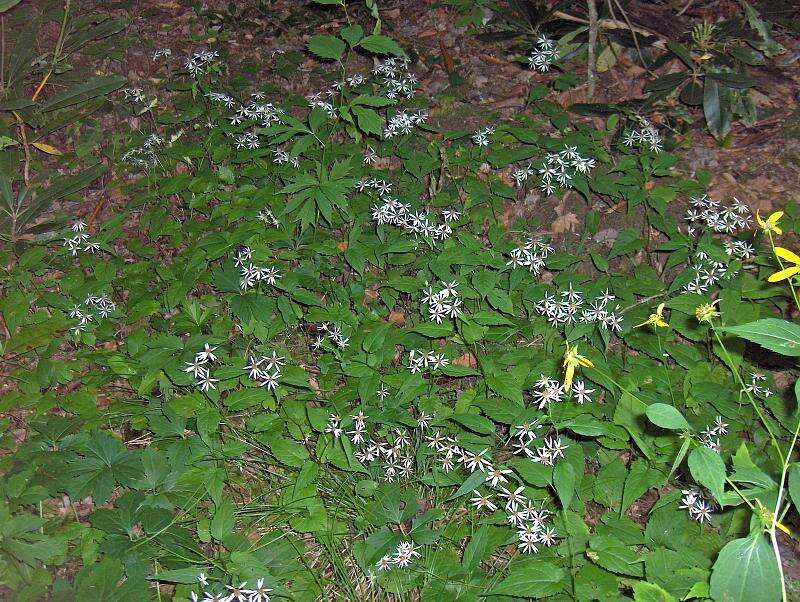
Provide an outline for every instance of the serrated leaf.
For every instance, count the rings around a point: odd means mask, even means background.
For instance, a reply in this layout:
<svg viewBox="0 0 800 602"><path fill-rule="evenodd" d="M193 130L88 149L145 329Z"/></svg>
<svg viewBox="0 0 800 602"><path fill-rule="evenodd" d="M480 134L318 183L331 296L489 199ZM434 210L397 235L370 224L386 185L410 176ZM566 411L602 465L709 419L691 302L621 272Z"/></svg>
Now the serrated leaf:
<svg viewBox="0 0 800 602"><path fill-rule="evenodd" d="M758 344L767 349L783 355L794 357L800 357L800 326L792 322L775 318L766 318L735 326L717 328L720 332L727 332Z"/></svg>
<svg viewBox="0 0 800 602"><path fill-rule="evenodd" d="M389 54L401 57L405 57L406 53L395 41L388 37L383 35L369 35L360 40L358 45L368 51L378 54Z"/></svg>
<svg viewBox="0 0 800 602"><path fill-rule="evenodd" d="M319 57L336 60L340 60L346 49L345 42L334 36L317 34L308 39L307 45L310 51Z"/></svg>
<svg viewBox="0 0 800 602"><path fill-rule="evenodd" d="M210 524L210 531L212 536L218 541L222 541L233 532L235 522L234 509L232 502L229 500L224 500L216 508Z"/></svg>
<svg viewBox="0 0 800 602"><path fill-rule="evenodd" d="M549 562L536 559L530 559L526 558L512 565L507 576L503 580L488 591L486 595L495 596L510 596L534 598L545 597L560 592L566 585L566 574L563 569Z"/></svg>

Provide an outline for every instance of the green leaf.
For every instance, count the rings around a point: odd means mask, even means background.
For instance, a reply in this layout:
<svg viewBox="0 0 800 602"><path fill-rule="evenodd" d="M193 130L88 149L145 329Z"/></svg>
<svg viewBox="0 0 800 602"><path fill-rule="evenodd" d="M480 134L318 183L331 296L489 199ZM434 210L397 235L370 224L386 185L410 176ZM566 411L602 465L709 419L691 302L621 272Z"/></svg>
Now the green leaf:
<svg viewBox="0 0 800 602"><path fill-rule="evenodd" d="M388 37L383 35L369 35L360 40L359 46L370 52L378 54L389 54L401 57L405 57L406 53L395 41Z"/></svg>
<svg viewBox="0 0 800 602"><path fill-rule="evenodd" d="M767 349L786 356L800 357L800 325L785 320L774 318L765 318L737 326L721 327L716 330L734 334L749 341L756 343Z"/></svg>
<svg viewBox="0 0 800 602"><path fill-rule="evenodd" d="M382 129L382 122L380 117L377 112L372 109L358 106L351 106L351 110L356 116L359 129L365 133L372 134L380 136Z"/></svg>
<svg viewBox="0 0 800 602"><path fill-rule="evenodd" d="M102 505L109 499L115 485L133 485L142 473L142 466L138 456L126 449L118 439L105 432L94 432L82 451L83 459L73 463L67 488L73 498L81 498L92 495L96 505Z"/></svg>
<svg viewBox="0 0 800 602"><path fill-rule="evenodd" d="M704 81L703 102L703 109L709 131L717 138L722 138L730 131L731 121L729 104L730 100L730 96L729 91L715 80L707 77Z"/></svg>
<svg viewBox="0 0 800 602"><path fill-rule="evenodd" d="M733 540L723 547L713 567L710 582L711 597L715 600L737 602L748 602L752 601L769 602L781 600L781 586L780 575L774 552L765 534L758 530L748 537Z"/></svg>
<svg viewBox="0 0 800 602"><path fill-rule="evenodd" d="M637 577L643 576L643 568L638 554L631 548L625 545L617 539L606 535L594 535L590 540L590 551L586 553L590 559L603 568L616 573Z"/></svg>
<svg viewBox="0 0 800 602"><path fill-rule="evenodd" d="M572 465L566 461L559 461L553 470L552 479L552 483L557 493L563 509L567 510L574 494L577 475Z"/></svg>
<svg viewBox="0 0 800 602"><path fill-rule="evenodd" d="M309 457L309 452L304 446L294 441L284 438L275 438L270 440L269 445L273 454L278 461L288 466L297 467L301 467Z"/></svg>
<svg viewBox="0 0 800 602"><path fill-rule="evenodd" d="M0 0L0 13L4 13L15 6L21 2L21 0Z"/></svg>
<svg viewBox="0 0 800 602"><path fill-rule="evenodd" d="M562 590L566 584L566 574L564 570L549 562L531 558L526 558L512 565L506 578L486 593L491 596L511 596L535 598L550 596Z"/></svg>
<svg viewBox="0 0 800 602"><path fill-rule="evenodd" d="M450 416L450 419L455 421L461 424L467 428L477 433L484 434L493 434L495 431L494 423L490 420L477 414L463 413L458 413Z"/></svg>
<svg viewBox="0 0 800 602"><path fill-rule="evenodd" d="M796 463L793 463L790 468L788 480L788 489L791 499L794 504L796 509L800 510L800 464Z"/></svg>
<svg viewBox="0 0 800 602"><path fill-rule="evenodd" d="M490 375L486 377L486 383L491 390L505 398L516 403L521 407L523 403L521 382L514 374L506 372L500 374Z"/></svg>
<svg viewBox="0 0 800 602"><path fill-rule="evenodd" d="M126 79L121 76L98 76L89 78L87 81L72 86L63 91L51 98L41 106L41 112L48 112L78 104L121 88L126 83Z"/></svg>
<svg viewBox="0 0 800 602"><path fill-rule="evenodd" d="M233 532L235 522L234 509L232 502L229 500L224 500L217 506L210 525L210 531L215 540L222 541Z"/></svg>
<svg viewBox="0 0 800 602"><path fill-rule="evenodd" d="M160 571L159 573L148 576L149 580L169 583L190 584L196 584L198 574L208 571L207 567L191 566L184 568Z"/></svg>
<svg viewBox="0 0 800 602"><path fill-rule="evenodd" d="M635 602L676 602L676 598L668 592L658 585L642 581L635 583L633 589Z"/></svg>
<svg viewBox="0 0 800 602"><path fill-rule="evenodd" d="M363 36L364 30L359 24L356 24L345 27L339 32L342 38L353 48Z"/></svg>
<svg viewBox="0 0 800 602"><path fill-rule="evenodd" d="M486 476L482 471L476 471L469 476L455 492L447 499L450 501L469 493L475 490L485 482Z"/></svg>
<svg viewBox="0 0 800 602"><path fill-rule="evenodd" d="M506 539L506 535L503 529L489 525L481 525L471 537L469 542L464 550L462 561L462 565L466 571L472 571L497 548L504 543Z"/></svg>
<svg viewBox="0 0 800 602"><path fill-rule="evenodd" d="M648 459L654 460L654 455L648 444L643 437L644 433L647 405L631 393L627 391L623 391L614 413L613 419L614 423L625 428L631 437Z"/></svg>
<svg viewBox="0 0 800 602"><path fill-rule="evenodd" d="M699 483L709 489L713 496L721 503L724 490L724 485L726 473L725 465L722 459L718 453L704 446L700 446L691 451L688 458L688 465L693 478Z"/></svg>
<svg viewBox="0 0 800 602"><path fill-rule="evenodd" d="M342 40L334 36L328 35L318 35L313 36L308 40L307 45L310 51L321 58L340 60L346 49L346 45Z"/></svg>
<svg viewBox="0 0 800 602"><path fill-rule="evenodd" d="M662 428L672 430L689 430L690 426L681 413L677 409L670 405L662 403L655 403L647 406L646 414L649 420L654 424Z"/></svg>

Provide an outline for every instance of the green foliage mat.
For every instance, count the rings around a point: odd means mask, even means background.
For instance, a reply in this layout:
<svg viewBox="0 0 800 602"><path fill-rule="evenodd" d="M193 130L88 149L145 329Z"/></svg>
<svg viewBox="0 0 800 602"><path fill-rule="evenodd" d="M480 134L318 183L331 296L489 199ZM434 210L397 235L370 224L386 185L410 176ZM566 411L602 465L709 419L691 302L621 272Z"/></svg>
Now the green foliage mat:
<svg viewBox="0 0 800 602"><path fill-rule="evenodd" d="M61 243L43 238L21 247L2 275L3 357L6 382L0 514L0 584L18 600L116 600L171 599L254 600L512 600L778 600L782 586L773 546L791 503L800 501L800 480L790 449L798 424L795 393L773 383L772 367L789 383L799 345L799 327L775 317L788 310L788 289L763 278L778 266L744 203L705 198L708 173L681 178L654 125L613 115L598 129L571 120L541 86L533 89L529 109L512 121L470 131L440 131L432 125L400 48L388 38L352 25L337 34L310 37L308 50L340 67L343 78L306 100L226 78L216 53L202 51L170 65L183 73L164 82L157 95L126 89L127 112L146 112L153 131L133 132L117 166L128 205L104 221L77 220ZM579 235L514 213L529 193L543 207L553 195L582 227ZM382 54L372 75L345 71L349 52ZM622 206L641 226L610 233L604 221ZM794 229L796 210L791 205L781 224ZM20 184L2 176L8 194ZM291 73L291 56L276 58Z"/></svg>

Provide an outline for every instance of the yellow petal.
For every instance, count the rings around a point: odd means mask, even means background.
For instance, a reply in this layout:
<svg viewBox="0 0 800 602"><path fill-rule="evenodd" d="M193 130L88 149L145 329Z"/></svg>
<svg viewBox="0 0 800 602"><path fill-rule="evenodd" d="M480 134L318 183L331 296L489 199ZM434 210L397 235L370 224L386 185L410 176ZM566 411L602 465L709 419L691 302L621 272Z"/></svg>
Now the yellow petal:
<svg viewBox="0 0 800 602"><path fill-rule="evenodd" d="M764 220L761 219L759 211L757 209L756 216L756 220L759 226L761 226L762 228L766 225L765 224Z"/></svg>
<svg viewBox="0 0 800 602"><path fill-rule="evenodd" d="M661 316L663 312L664 306L665 308L665 303L661 303L657 308L656 313L657 315Z"/></svg>
<svg viewBox="0 0 800 602"><path fill-rule="evenodd" d="M663 320L660 319L656 321L655 324L660 327L666 328L668 327L668 323L667 323Z"/></svg>
<svg viewBox="0 0 800 602"><path fill-rule="evenodd" d="M594 365L591 361L584 357L581 357L580 362L581 366L593 368L595 366Z"/></svg>
<svg viewBox="0 0 800 602"><path fill-rule="evenodd" d="M775 273L768 277L768 282L776 282L784 280L789 278L799 273L800 273L800 266L792 266L785 269Z"/></svg>
<svg viewBox="0 0 800 602"><path fill-rule="evenodd" d="M800 265L800 256L789 250L785 248L781 247L775 247L774 250L776 255L781 258L797 265Z"/></svg>
<svg viewBox="0 0 800 602"><path fill-rule="evenodd" d="M791 531L784 525L780 522L776 520L775 526L779 529L788 535L791 535Z"/></svg>
<svg viewBox="0 0 800 602"><path fill-rule="evenodd" d="M784 211L781 210L779 211L774 212L768 216L767 222L774 224L784 215Z"/></svg>
<svg viewBox="0 0 800 602"><path fill-rule="evenodd" d="M783 232L781 228L776 225L774 225L773 224L772 229L776 234L781 235L782 235Z"/></svg>

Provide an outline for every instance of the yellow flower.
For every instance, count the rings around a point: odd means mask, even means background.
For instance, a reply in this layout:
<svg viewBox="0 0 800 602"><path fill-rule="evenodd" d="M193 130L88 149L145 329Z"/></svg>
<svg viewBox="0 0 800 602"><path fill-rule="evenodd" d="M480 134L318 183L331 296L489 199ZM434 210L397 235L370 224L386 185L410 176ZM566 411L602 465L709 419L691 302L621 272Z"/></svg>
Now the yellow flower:
<svg viewBox="0 0 800 602"><path fill-rule="evenodd" d="M760 499L756 498L756 500L758 507L758 515L764 525L768 526L775 522L775 526L786 534L791 536L791 530L779 521L775 520L775 516L774 513L767 509L763 504Z"/></svg>
<svg viewBox="0 0 800 602"><path fill-rule="evenodd" d="M714 306L720 301L718 299L709 304L702 304L696 307L695 312L696 317L699 322L711 322L712 320L720 315L718 311L716 311Z"/></svg>
<svg viewBox="0 0 800 602"><path fill-rule="evenodd" d="M771 231L781 236L782 230L777 224L778 220L784 215L784 211L776 211L769 215L766 220L761 219L758 210L756 213L756 221L766 235Z"/></svg>
<svg viewBox="0 0 800 602"><path fill-rule="evenodd" d="M576 367L581 366L593 368L594 367L593 363L588 359L578 353L577 346L571 348L567 342L563 363L565 370L564 389L567 390L571 387Z"/></svg>
<svg viewBox="0 0 800 602"><path fill-rule="evenodd" d="M778 282L792 277L800 272L800 256L785 248L781 247L774 247L775 254L780 258L785 260L794 265L783 269L769 276L768 281L771 282Z"/></svg>
<svg viewBox="0 0 800 602"><path fill-rule="evenodd" d="M657 308L655 313L651 314L646 321L633 327L638 328L647 325L652 325L655 327L660 327L667 328L668 324L664 320L663 312L665 304L661 303Z"/></svg>

